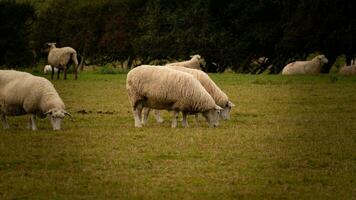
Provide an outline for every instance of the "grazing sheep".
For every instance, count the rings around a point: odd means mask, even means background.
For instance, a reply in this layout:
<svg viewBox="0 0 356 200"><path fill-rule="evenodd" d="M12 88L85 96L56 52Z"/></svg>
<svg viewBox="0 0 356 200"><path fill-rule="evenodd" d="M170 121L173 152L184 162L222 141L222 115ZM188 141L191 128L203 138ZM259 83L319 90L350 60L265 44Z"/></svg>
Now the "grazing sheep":
<svg viewBox="0 0 356 200"><path fill-rule="evenodd" d="M225 93L215 84L205 72L199 70L186 68L185 67L170 65L169 66L165 66L171 69L180 71L193 75L193 77L197 79L211 96L214 100L218 106L220 106L222 109L220 113L220 117L225 120L231 119L230 118L230 114L231 108L235 106L229 99ZM148 115L150 111L147 107L143 111L144 114L143 119L143 123L147 122ZM163 120L160 116L158 111L155 112L155 117L158 122L162 122Z"/></svg>
<svg viewBox="0 0 356 200"><path fill-rule="evenodd" d="M44 78L35 76L28 73L11 70L0 70L0 112L1 120L5 129L9 128L6 118L6 116L16 116L30 114L29 128L33 130L37 130L35 122L36 115L37 117L44 118L48 115L52 124L53 130L61 130L61 122L65 115L71 115L65 111L65 106L51 82Z"/></svg>
<svg viewBox="0 0 356 200"><path fill-rule="evenodd" d="M307 74L316 74L320 73L321 68L324 64L328 63L328 59L323 55L319 55L309 61L297 61L290 63L283 68L282 73L284 75Z"/></svg>
<svg viewBox="0 0 356 200"><path fill-rule="evenodd" d="M44 74L46 74L50 72L52 72L52 68L51 65L45 65L44 70ZM57 73L58 72L58 68L54 67L54 72Z"/></svg>
<svg viewBox="0 0 356 200"><path fill-rule="evenodd" d="M193 55L190 60L186 61L171 63L170 63L165 66L169 66L173 65L178 66L182 66L188 68L196 69L198 70L202 70L201 66L204 66L204 59L202 59L200 55Z"/></svg>
<svg viewBox="0 0 356 200"><path fill-rule="evenodd" d="M54 71L54 67L58 68L57 77L58 80L61 69L62 70L64 71L64 78L66 81L67 75L67 65L71 59L73 62L73 70L75 75L75 79L77 79L77 70L78 64L77 53L74 49L70 47L66 47L58 48L56 47L56 43L46 43L49 52L48 55L48 62L52 67L52 71L51 78L53 81Z"/></svg>
<svg viewBox="0 0 356 200"><path fill-rule="evenodd" d="M164 67L144 66L140 66L131 70L127 75L126 87L131 105L132 105L135 122L135 127L142 127L141 119L143 106L144 107L160 110L162 109L174 111L172 123L172 128L177 127L177 120L179 112L183 112L183 119L182 123L185 128L186 124L186 118L188 114L202 113L211 127L218 125L219 114L221 109L200 83L200 82L191 75L186 73Z"/></svg>

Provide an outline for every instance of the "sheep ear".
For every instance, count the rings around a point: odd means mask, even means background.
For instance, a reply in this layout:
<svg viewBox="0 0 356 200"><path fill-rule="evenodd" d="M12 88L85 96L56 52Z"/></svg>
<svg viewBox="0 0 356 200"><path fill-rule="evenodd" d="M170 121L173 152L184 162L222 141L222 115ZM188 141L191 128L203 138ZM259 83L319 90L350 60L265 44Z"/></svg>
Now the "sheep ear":
<svg viewBox="0 0 356 200"><path fill-rule="evenodd" d="M215 109L218 110L223 110L220 106L216 105L215 104Z"/></svg>
<svg viewBox="0 0 356 200"><path fill-rule="evenodd" d="M70 116L68 117L73 117L69 112L65 111L64 110L64 114Z"/></svg>
<svg viewBox="0 0 356 200"><path fill-rule="evenodd" d="M231 101L228 101L228 107L235 107L235 103L234 105Z"/></svg>

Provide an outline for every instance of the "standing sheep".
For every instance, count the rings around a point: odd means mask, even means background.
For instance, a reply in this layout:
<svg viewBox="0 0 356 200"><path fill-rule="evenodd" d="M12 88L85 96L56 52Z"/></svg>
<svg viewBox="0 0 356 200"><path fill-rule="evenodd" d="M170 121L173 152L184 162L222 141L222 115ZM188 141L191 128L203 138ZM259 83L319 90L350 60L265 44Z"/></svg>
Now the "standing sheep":
<svg viewBox="0 0 356 200"><path fill-rule="evenodd" d="M64 71L64 78L66 81L67 75L67 66L70 60L74 61L73 62L73 70L75 75L75 79L77 79L77 70L78 64L77 53L74 49L70 47L66 47L58 48L56 47L56 43L46 43L48 50L48 62L52 67L52 71L51 78L53 81L54 72L54 68L58 68L57 77L58 80L61 69L62 70Z"/></svg>
<svg viewBox="0 0 356 200"><path fill-rule="evenodd" d="M287 75L306 74L316 74L320 73L321 68L324 64L328 63L328 59L323 55L318 55L311 60L309 61L297 61L290 63L284 67L282 71L282 75Z"/></svg>
<svg viewBox="0 0 356 200"><path fill-rule="evenodd" d="M200 83L192 76L186 73L164 67L144 66L139 66L130 71L127 76L126 87L129 99L132 106L135 122L135 127L142 127L141 119L143 106L144 107L161 110L162 109L174 111L172 123L172 128L177 127L177 120L179 112L183 112L183 119L182 123L184 127L187 125L186 120L187 114L202 113L206 119L210 126L217 126L219 115L221 109Z"/></svg>
<svg viewBox="0 0 356 200"><path fill-rule="evenodd" d="M216 104L222 108L222 110L220 113L220 117L225 120L231 119L230 118L230 114L231 108L235 106L229 99L225 93L217 86L205 72L199 70L186 68L185 67L170 65L166 67L171 69L181 71L190 74L199 81L204 88L209 93L216 103ZM150 110L146 108L145 108L143 112L144 114L143 119L143 123L147 122L148 115ZM161 117L160 118L159 113L157 110L155 113L156 120L159 122L163 121Z"/></svg>
<svg viewBox="0 0 356 200"><path fill-rule="evenodd" d="M52 72L52 66L50 65L45 65L44 70L44 74L48 74L46 73ZM54 72L57 73L58 72L58 68L54 67Z"/></svg>
<svg viewBox="0 0 356 200"><path fill-rule="evenodd" d="M36 115L37 117L44 118L48 115L52 124L53 130L61 130L61 122L65 115L71 115L65 110L65 106L51 82L44 78L35 76L28 73L11 70L0 70L0 110L1 120L5 129L9 128L6 118L6 116L16 116L30 114L29 128L33 130L37 130L35 122Z"/></svg>
<svg viewBox="0 0 356 200"><path fill-rule="evenodd" d="M204 66L204 61L201 57L200 55L193 55L190 60L186 61L171 63L170 63L165 66L169 66L173 65L178 66L182 66L188 68L196 69L198 70L202 70L201 66Z"/></svg>

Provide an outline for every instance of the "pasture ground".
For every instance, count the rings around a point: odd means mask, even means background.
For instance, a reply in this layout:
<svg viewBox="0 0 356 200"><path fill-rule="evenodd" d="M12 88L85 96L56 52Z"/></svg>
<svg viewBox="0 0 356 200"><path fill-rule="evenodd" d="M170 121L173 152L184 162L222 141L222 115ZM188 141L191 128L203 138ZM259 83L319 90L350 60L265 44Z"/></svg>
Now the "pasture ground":
<svg viewBox="0 0 356 200"><path fill-rule="evenodd" d="M17 117L9 118L11 130L0 130L0 199L356 199L356 77L342 77L334 75L304 76L215 74L210 75L230 97L236 105L232 112L232 121L222 121L218 128L209 128L201 117L201 124L196 124L193 117L189 118L190 128L171 129L168 112L162 112L166 121L162 124L155 123L151 115L149 124L140 130L133 127L134 123L125 89L125 74L97 74L93 72L80 73L77 82L70 73L67 81L61 80L53 81L73 118L65 118L61 132L52 132L49 120L37 120L39 131L33 132L26 129L28 117Z"/></svg>

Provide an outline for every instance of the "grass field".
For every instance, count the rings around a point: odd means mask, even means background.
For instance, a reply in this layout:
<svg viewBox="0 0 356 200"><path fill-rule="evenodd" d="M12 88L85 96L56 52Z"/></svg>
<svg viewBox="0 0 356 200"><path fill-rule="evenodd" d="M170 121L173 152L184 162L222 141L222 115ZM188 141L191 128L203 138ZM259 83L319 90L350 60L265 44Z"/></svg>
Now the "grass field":
<svg viewBox="0 0 356 200"><path fill-rule="evenodd" d="M9 118L11 130L0 130L0 199L356 199L356 77L341 77L333 75L307 76L294 76L266 75L260 76L229 74L211 74L212 78L229 96L236 105L230 121L223 121L218 128L209 128L202 118L200 124L195 123L194 118L189 118L190 128L170 129L169 113L162 112L166 121L162 124L155 123L152 116L148 125L140 129L135 128L125 89L125 74L117 74L109 75L87 72L79 75L77 82L70 73L68 81L58 80L53 81L73 118L66 118L60 132L53 132L48 119L37 121L39 131L33 132L26 129L28 117L19 117Z"/></svg>

